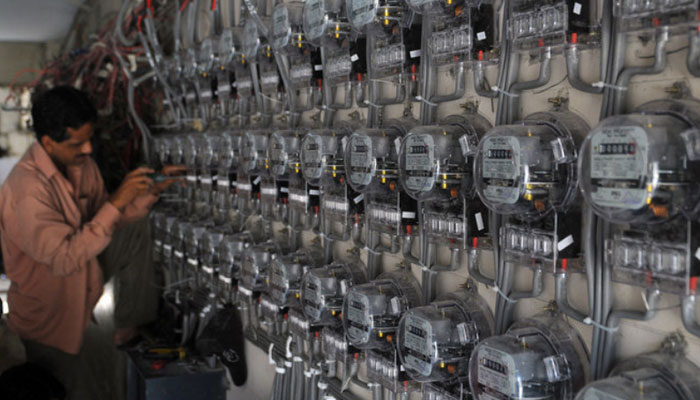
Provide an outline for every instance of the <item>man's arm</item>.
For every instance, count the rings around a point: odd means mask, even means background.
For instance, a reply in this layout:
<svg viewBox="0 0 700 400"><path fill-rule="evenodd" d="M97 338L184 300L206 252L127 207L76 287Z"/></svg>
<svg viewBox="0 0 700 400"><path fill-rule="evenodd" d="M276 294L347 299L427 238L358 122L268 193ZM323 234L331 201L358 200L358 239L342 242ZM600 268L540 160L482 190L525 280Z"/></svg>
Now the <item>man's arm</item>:
<svg viewBox="0 0 700 400"><path fill-rule="evenodd" d="M59 276L68 275L78 270L85 265L87 261L94 258L104 250L111 240L111 236L121 215L117 208L108 201L100 208L92 219L77 229L67 223L65 217L51 201L51 196L42 189L32 194L16 199L3 216L3 225L7 237L25 253L35 261L49 265L55 275Z"/></svg>

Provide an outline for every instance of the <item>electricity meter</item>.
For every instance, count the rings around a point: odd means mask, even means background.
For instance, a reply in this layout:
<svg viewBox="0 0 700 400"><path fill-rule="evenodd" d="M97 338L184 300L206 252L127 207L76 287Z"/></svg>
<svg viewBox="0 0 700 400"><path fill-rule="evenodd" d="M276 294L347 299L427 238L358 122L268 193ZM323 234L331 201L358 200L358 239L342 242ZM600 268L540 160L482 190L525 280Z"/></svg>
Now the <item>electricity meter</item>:
<svg viewBox="0 0 700 400"><path fill-rule="evenodd" d="M397 125L385 128L371 129L373 128L359 129L349 136L345 145L345 169L348 183L356 192L373 194L372 193L389 191L389 183L398 181L398 152L400 148L401 138L405 133L404 129Z"/></svg>
<svg viewBox="0 0 700 400"><path fill-rule="evenodd" d="M185 232L184 239L184 243L186 262L186 277L189 281L191 287L197 287L199 277L198 277L200 250L202 239L206 231L205 226L191 224Z"/></svg>
<svg viewBox="0 0 700 400"><path fill-rule="evenodd" d="M158 157L160 164L164 165L168 164L170 153L170 143L169 143L172 139L172 137L162 136L164 137L159 137L154 140L154 149Z"/></svg>
<svg viewBox="0 0 700 400"><path fill-rule="evenodd" d="M222 232L216 230L210 229L203 234L200 245L200 268L204 275L206 283L208 283L212 289L216 288L215 274L217 274L220 266L220 254L219 249L224 236Z"/></svg>
<svg viewBox="0 0 700 400"><path fill-rule="evenodd" d="M239 292L245 294L249 297L255 292L267 291L266 279L268 278L268 270L272 259L282 253L279 244L272 242L266 242L251 246L244 254L239 288Z"/></svg>
<svg viewBox="0 0 700 400"><path fill-rule="evenodd" d="M218 142L217 140L218 146L215 151L218 153L218 166L219 174L224 176L219 176L219 179L228 178L229 173L237 170L240 161L241 139L241 135L230 132L220 134Z"/></svg>
<svg viewBox="0 0 700 400"><path fill-rule="evenodd" d="M346 0L346 9L347 19L355 30L363 32L371 25L390 28L397 24L403 27L409 27L413 18L413 13L404 6L403 2L394 0Z"/></svg>
<svg viewBox="0 0 700 400"><path fill-rule="evenodd" d="M277 131L270 135L268 142L267 157L269 161L269 167L270 173L274 178L279 179L286 177L293 171L299 168L300 144L301 141L297 132L293 130L284 130L282 131Z"/></svg>
<svg viewBox="0 0 700 400"><path fill-rule="evenodd" d="M309 270L302 278L301 291L301 299L303 311L311 324L336 326L342 324L339 315L342 309L343 298L352 286L367 282L366 274L362 265L358 262L352 262L344 263L338 262L318 268Z"/></svg>
<svg viewBox="0 0 700 400"><path fill-rule="evenodd" d="M542 314L537 316L514 323L505 334L484 339L474 348L469 364L469 379L472 395L476 400L507 399L570 400L588 381L588 355L583 341L577 332L557 314Z"/></svg>
<svg viewBox="0 0 700 400"><path fill-rule="evenodd" d="M259 48L261 43L260 40L257 24L254 18L249 18L244 27L243 35L242 40L242 55L246 58L250 60L254 60L258 53Z"/></svg>
<svg viewBox="0 0 700 400"><path fill-rule="evenodd" d="M169 159L172 164L184 164L184 150L185 146L184 135L179 135L171 138L168 143L169 145Z"/></svg>
<svg viewBox="0 0 700 400"><path fill-rule="evenodd" d="M481 199L487 207L499 214L512 215L520 219L530 221L540 219L553 211L565 211L573 202L577 194L577 179L576 170L577 150L573 139L588 132L588 126L582 119L571 113L548 112L533 114L516 124L495 127L480 141L475 158L475 187Z"/></svg>
<svg viewBox="0 0 700 400"><path fill-rule="evenodd" d="M507 23L507 31L508 39L512 41L520 48L526 50L546 46L550 47L564 44L571 33L584 34L590 33L595 27L592 21L597 15L594 2L567 0L546 0L542 1L526 0L511 1L511 15Z"/></svg>
<svg viewBox="0 0 700 400"><path fill-rule="evenodd" d="M700 206L700 109L696 101L660 100L648 103L638 108L635 113L611 117L604 120L587 136L581 148L578 173L581 180L581 189L587 201L598 215L613 223L654 224L667 221L681 213L692 220Z"/></svg>
<svg viewBox="0 0 700 400"><path fill-rule="evenodd" d="M344 3L344 0L309 0L304 3L303 14L303 29L306 37L314 46L320 46L326 37L338 39L347 37L350 31L350 27L341 14Z"/></svg>
<svg viewBox="0 0 700 400"><path fill-rule="evenodd" d="M205 77L207 73L211 70L214 64L215 57L214 56L214 46L211 38L207 37L208 38L203 39L199 47L197 55L198 72Z"/></svg>
<svg viewBox="0 0 700 400"><path fill-rule="evenodd" d="M279 307L290 307L300 305L301 280L306 270L320 266L320 261L323 258L319 252L308 249L302 249L294 253L274 258L271 263L268 284L268 292L273 302Z"/></svg>
<svg viewBox="0 0 700 400"><path fill-rule="evenodd" d="M429 305L410 309L401 318L397 335L398 340L397 345L401 362L411 378L420 382L440 382L447 384L468 377L469 358L474 347L482 340L493 334L494 324L493 316L485 300L474 291L464 289L443 296Z"/></svg>
<svg viewBox="0 0 700 400"><path fill-rule="evenodd" d="M278 4L272 12L270 28L270 42L277 51L285 50L287 46L291 43L292 35L292 25L291 21L301 21L303 10L303 3L299 2L292 2L290 3Z"/></svg>
<svg viewBox="0 0 700 400"><path fill-rule="evenodd" d="M252 235L248 232L241 232L243 233L229 234L225 235L219 245L219 255L220 265L219 270L220 292L220 296L226 299L230 300L234 293L233 290L240 276L240 270L243 263L244 255L247 248L254 242Z"/></svg>
<svg viewBox="0 0 700 400"><path fill-rule="evenodd" d="M452 116L447 118L438 126L421 126L411 129L406 137L402 141L399 158L400 180L405 191L413 198L419 201L433 201L442 199L459 198L460 191L466 193L472 192L472 164L471 159L477 147L480 135L484 134L490 127L489 123L484 117L474 114L467 116Z"/></svg>
<svg viewBox="0 0 700 400"><path fill-rule="evenodd" d="M183 152L182 152L184 164L192 171L196 171L197 167L197 158L196 160L197 152L197 148L194 135L190 133L189 135L185 135L182 139Z"/></svg>
<svg viewBox="0 0 700 400"><path fill-rule="evenodd" d="M377 279L365 284L353 286L344 297L342 318L346 336L351 344L362 349L373 349L388 350L394 346L395 333L397 329L401 315L409 309L420 305L422 301L420 285L409 272L394 272L381 274Z"/></svg>
<svg viewBox="0 0 700 400"><path fill-rule="evenodd" d="M217 163L218 154L214 148L213 137L207 134L201 134L196 136L194 141L196 149L195 152L195 163L197 166L198 170L208 174Z"/></svg>
<svg viewBox="0 0 700 400"><path fill-rule="evenodd" d="M241 142L241 162L240 167L241 171L249 173L261 172L264 168L264 162L266 158L268 135L262 131L251 132L253 131L247 131L242 135Z"/></svg>
<svg viewBox="0 0 700 400"><path fill-rule="evenodd" d="M347 132L343 129L338 130L322 129L319 130L312 130L307 133L302 140L301 147L301 165L302 175L306 182L315 186L321 185L325 173L329 173L331 169L337 170L339 162L342 162L342 151L341 140ZM342 172L343 166L340 166Z"/></svg>
<svg viewBox="0 0 700 400"><path fill-rule="evenodd" d="M233 32L230 28L224 30L219 38L218 45L218 49L217 53L218 57L217 61L219 66L222 70L226 69L233 60L236 53L236 50L234 42Z"/></svg>
<svg viewBox="0 0 700 400"><path fill-rule="evenodd" d="M576 400L687 400L696 398L700 387L700 369L682 355L676 355L665 352L657 352L639 356L622 362L611 371L610 377L592 383L583 388L576 396Z"/></svg>

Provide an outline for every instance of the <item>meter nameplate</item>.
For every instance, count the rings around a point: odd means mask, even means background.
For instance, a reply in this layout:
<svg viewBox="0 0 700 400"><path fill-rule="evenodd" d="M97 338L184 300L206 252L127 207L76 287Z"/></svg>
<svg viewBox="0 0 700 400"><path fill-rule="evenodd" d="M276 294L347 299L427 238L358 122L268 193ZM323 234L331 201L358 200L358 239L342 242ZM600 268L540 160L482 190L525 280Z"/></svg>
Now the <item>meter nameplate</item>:
<svg viewBox="0 0 700 400"><path fill-rule="evenodd" d="M412 191L419 192L427 192L433 189L435 182L434 142L431 135L423 134L421 135L411 135L406 138L405 149L405 166L407 177L406 182L406 188Z"/></svg>
<svg viewBox="0 0 700 400"><path fill-rule="evenodd" d="M376 14L376 8L377 4L376 0L349 0L348 5L350 9L350 23L356 28L360 28L370 23L372 23Z"/></svg>
<svg viewBox="0 0 700 400"><path fill-rule="evenodd" d="M621 181L629 183L633 186L639 186L645 180L649 142L644 128L636 126L623 126L621 127L606 127L595 133L591 139L590 171L591 179L595 182L600 180L611 181ZM626 209L638 209L645 206L648 193L645 188L631 187L605 187L595 186L590 195L592 200L597 204L601 206Z"/></svg>
<svg viewBox="0 0 700 400"><path fill-rule="evenodd" d="M520 194L519 180L520 170L520 143L517 137L509 136L492 136L485 139L482 151L482 177L486 184L484 190L484 194L487 199L495 203L514 204L517 202Z"/></svg>
<svg viewBox="0 0 700 400"><path fill-rule="evenodd" d="M290 27L288 15L288 9L285 7L277 7L274 11L272 17L273 22L272 27L272 43L275 48L281 49L287 46L289 41L291 30L290 32Z"/></svg>
<svg viewBox="0 0 700 400"><path fill-rule="evenodd" d="M307 135L302 151L303 173L304 177L308 179L320 179L322 172L322 138L316 135Z"/></svg>
<svg viewBox="0 0 700 400"><path fill-rule="evenodd" d="M515 363L511 355L491 347L483 347L478 350L477 358L478 362L477 382L482 385L504 395L509 396L515 392Z"/></svg>
<svg viewBox="0 0 700 400"><path fill-rule="evenodd" d="M310 0L305 3L304 10L304 27L306 35L309 39L314 40L319 38L323 35L325 28L325 13L324 0Z"/></svg>
<svg viewBox="0 0 700 400"><path fill-rule="evenodd" d="M586 390L583 396L582 400L624 400L619 397L596 388L591 388Z"/></svg>
<svg viewBox="0 0 700 400"><path fill-rule="evenodd" d="M349 177L352 184L365 186L369 185L374 174L374 160L372 156L372 140L367 136L360 136L353 135L350 139L350 172Z"/></svg>
<svg viewBox="0 0 700 400"><path fill-rule="evenodd" d="M432 362L438 362L433 359L432 332L432 326L430 322L409 313L405 320L404 346L411 351L405 358L406 366L416 371L424 376L430 376L432 369Z"/></svg>
<svg viewBox="0 0 700 400"><path fill-rule="evenodd" d="M346 300L348 304L346 319L350 322L348 327L347 334L350 339L356 342L366 343L369 338L370 330L369 301L367 297L353 291L348 294Z"/></svg>
<svg viewBox="0 0 700 400"><path fill-rule="evenodd" d="M303 299L303 307L304 313L313 321L318 321L321 317L321 308L323 304L323 300L321 292L321 280L316 276L310 275L304 284Z"/></svg>
<svg viewBox="0 0 700 400"><path fill-rule="evenodd" d="M288 156L285 149L285 145L283 140L274 134L270 139L270 154L271 168L273 175L279 176L284 174L286 169L287 158Z"/></svg>

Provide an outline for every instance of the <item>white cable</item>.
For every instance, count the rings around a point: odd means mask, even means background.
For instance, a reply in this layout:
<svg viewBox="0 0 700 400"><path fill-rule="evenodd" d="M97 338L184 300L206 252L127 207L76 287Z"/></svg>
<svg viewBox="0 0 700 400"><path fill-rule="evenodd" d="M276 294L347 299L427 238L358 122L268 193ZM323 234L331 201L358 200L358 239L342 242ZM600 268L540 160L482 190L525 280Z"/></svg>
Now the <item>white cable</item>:
<svg viewBox="0 0 700 400"><path fill-rule="evenodd" d="M286 369L281 367L276 367L275 369L276 373L282 375L286 373Z"/></svg>
<svg viewBox="0 0 700 400"><path fill-rule="evenodd" d="M595 321L591 318L590 317L586 317L585 319L584 317L583 323L587 325L592 325L600 329L610 333L614 333L618 331L620 327L608 327L599 323Z"/></svg>
<svg viewBox="0 0 700 400"><path fill-rule="evenodd" d="M500 88L497 86L492 86L491 89L491 91L498 92L504 94L505 96L512 97L518 97L521 95L514 93L512 93Z"/></svg>
<svg viewBox="0 0 700 400"><path fill-rule="evenodd" d="M370 105L376 108L380 108L381 106L371 102L368 100L364 100L364 103L368 105Z"/></svg>
<svg viewBox="0 0 700 400"><path fill-rule="evenodd" d="M272 354L274 346L274 343L270 343L268 351L268 361L270 365L276 365L276 363L273 359Z"/></svg>
<svg viewBox="0 0 700 400"><path fill-rule="evenodd" d="M294 356L293 359L294 362L303 362L303 358L299 356Z"/></svg>
<svg viewBox="0 0 700 400"><path fill-rule="evenodd" d="M322 390L327 390L328 386L328 384L324 382L319 381L317 385L318 388Z"/></svg>
<svg viewBox="0 0 700 400"><path fill-rule="evenodd" d="M497 286L494 286L490 289L493 291L499 294L503 299L512 304L517 303L517 300L514 300L510 298Z"/></svg>
<svg viewBox="0 0 700 400"><path fill-rule="evenodd" d="M285 361L284 364L287 369L291 368L293 367L293 363L290 361Z"/></svg>
<svg viewBox="0 0 700 400"><path fill-rule="evenodd" d="M433 106L437 107L438 105L439 104L430 101L426 99L419 95L414 98L425 103L431 106Z"/></svg>
<svg viewBox="0 0 700 400"><path fill-rule="evenodd" d="M293 339L292 336L288 336L286 343L286 357L289 358L287 359L292 358L293 355L291 351L291 344Z"/></svg>
<svg viewBox="0 0 700 400"><path fill-rule="evenodd" d="M593 83L592 82L591 86L599 88L609 88L615 90L622 91L626 91L628 88L624 86L620 86L612 84L609 84L605 82L601 81Z"/></svg>

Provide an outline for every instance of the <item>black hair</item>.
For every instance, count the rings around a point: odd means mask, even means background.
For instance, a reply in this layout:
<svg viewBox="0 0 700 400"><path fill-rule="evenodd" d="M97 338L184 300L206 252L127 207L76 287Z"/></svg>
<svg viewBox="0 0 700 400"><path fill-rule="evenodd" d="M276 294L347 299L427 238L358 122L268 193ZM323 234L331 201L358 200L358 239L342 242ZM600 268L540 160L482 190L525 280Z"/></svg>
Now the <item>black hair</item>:
<svg viewBox="0 0 700 400"><path fill-rule="evenodd" d="M81 91L70 86L58 86L38 95L32 106L32 112L33 125L36 136L39 141L45 134L58 143L69 138L67 128L77 129L88 123L94 123L97 118L97 111L85 92Z"/></svg>

